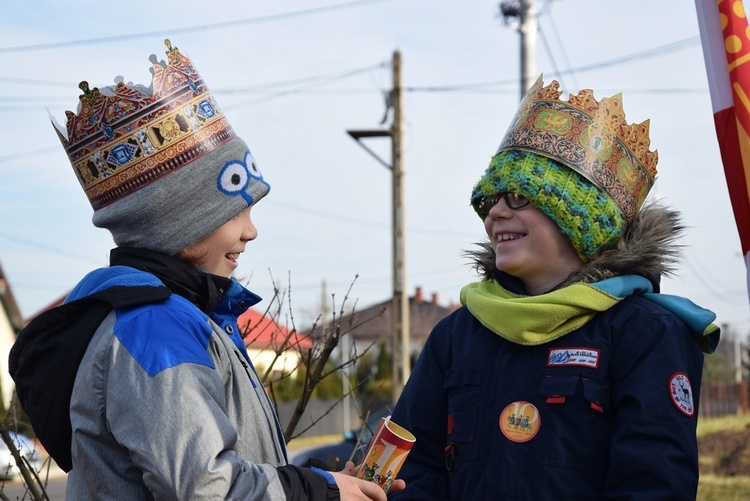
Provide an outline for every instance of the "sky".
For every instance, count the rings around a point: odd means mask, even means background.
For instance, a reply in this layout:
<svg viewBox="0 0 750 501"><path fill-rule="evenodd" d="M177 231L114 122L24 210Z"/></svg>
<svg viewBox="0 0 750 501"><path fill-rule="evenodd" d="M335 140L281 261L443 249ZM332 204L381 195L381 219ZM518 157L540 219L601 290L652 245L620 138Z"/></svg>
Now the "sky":
<svg viewBox="0 0 750 501"><path fill-rule="evenodd" d="M63 124L66 110L76 110L82 79L94 86L112 85L116 76L148 86L151 53L164 60L164 38L190 57L240 137L248 143L272 191L252 212L259 236L241 257L237 275L266 300L257 307L267 307L275 286L284 289L296 324L308 323L322 311L321 299L339 308L348 293L347 306L359 309L391 298L391 173L347 135L346 130L388 128L384 95L392 88L391 61L395 50L401 51L403 84L406 289L411 296L417 287L444 306L458 303L460 287L477 279L462 252L485 238L483 226L468 204L471 189L486 168L515 112L520 98L520 38L516 25L501 18L497 1L401 0L303 0L237 2L232 0L161 2L129 1L126 6L81 0L73 1L0 1L0 261L24 317L29 317L67 293L88 270L107 265L113 242L108 232L91 225L92 210L51 127L48 112ZM598 99L621 92L628 124L650 119L652 148L659 151L658 177L651 195L681 212L688 230L682 241L685 257L676 277L663 279L662 292L683 295L718 314L717 320L744 334L750 330L746 272L720 160L694 3L683 0L604 2L597 0L536 0L539 13L536 64L546 83L556 78L567 95L588 87ZM389 161L389 138L370 139L366 145Z"/></svg>

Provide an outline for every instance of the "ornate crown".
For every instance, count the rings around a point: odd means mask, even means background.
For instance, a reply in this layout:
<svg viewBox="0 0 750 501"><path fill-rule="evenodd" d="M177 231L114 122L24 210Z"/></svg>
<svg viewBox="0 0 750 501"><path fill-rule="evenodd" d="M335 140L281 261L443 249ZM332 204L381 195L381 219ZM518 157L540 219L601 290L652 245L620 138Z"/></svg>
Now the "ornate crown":
<svg viewBox="0 0 750 501"><path fill-rule="evenodd" d="M657 170L658 155L656 151L649 151L649 120L636 124L628 125L625 120L621 93L597 102L591 90L581 90L577 96L570 95L567 102L559 100L561 93L558 82L554 80L544 88L541 75L524 97L515 116L496 153L507 150L523 150L542 155L562 163L582 175L614 200L629 223L633 220L653 185Z"/></svg>
<svg viewBox="0 0 750 501"><path fill-rule="evenodd" d="M78 178L91 204L95 211L184 166L234 137L234 132L190 60L165 40L168 63L159 62L152 55L153 77L150 89L140 85L125 84L119 77L114 88L91 89L85 80L78 85L82 92L78 113L67 111L66 134L53 123Z"/></svg>

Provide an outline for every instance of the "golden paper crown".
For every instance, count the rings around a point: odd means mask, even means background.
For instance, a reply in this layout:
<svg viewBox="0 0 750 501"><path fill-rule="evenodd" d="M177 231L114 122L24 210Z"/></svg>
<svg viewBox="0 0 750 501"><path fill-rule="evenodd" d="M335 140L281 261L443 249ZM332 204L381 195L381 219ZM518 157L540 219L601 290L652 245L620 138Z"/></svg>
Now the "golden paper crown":
<svg viewBox="0 0 750 501"><path fill-rule="evenodd" d="M172 172L186 165L234 137L234 132L190 60L165 40L168 63L158 62L153 55L153 80L150 88L118 81L113 89L90 88L86 80L79 84L82 93L78 113L67 111L66 135L56 126L57 132L78 178L91 204L95 211L114 202Z"/></svg>
<svg viewBox="0 0 750 501"><path fill-rule="evenodd" d="M522 150L545 156L561 163L579 173L612 198L621 210L629 224L645 200L657 174L658 153L650 150L649 120L636 124L628 125L625 120L621 93L597 102L591 90L581 90L576 96L570 95L567 102L559 100L561 93L558 82L554 80L544 88L541 75L524 97L513 121L496 153L508 150Z"/></svg>

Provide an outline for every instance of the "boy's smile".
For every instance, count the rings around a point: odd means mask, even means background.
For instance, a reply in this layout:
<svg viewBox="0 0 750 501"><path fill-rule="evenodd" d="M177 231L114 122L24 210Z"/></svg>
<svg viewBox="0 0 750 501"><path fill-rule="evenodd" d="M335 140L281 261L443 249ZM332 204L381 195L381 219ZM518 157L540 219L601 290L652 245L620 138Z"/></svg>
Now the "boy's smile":
<svg viewBox="0 0 750 501"><path fill-rule="evenodd" d="M258 233L250 217L250 206L206 237L185 249L181 254L182 258L189 261L202 270L221 276L229 277L238 266L237 260L242 252L244 252L246 243L256 238Z"/></svg>
<svg viewBox="0 0 750 501"><path fill-rule="evenodd" d="M582 265L582 263L570 241L561 231L554 221L536 207L530 204L518 209L511 209L501 197L490 209L484 223L486 231L495 252L495 264L498 269L523 280L527 293L534 295L545 292L561 282Z"/></svg>

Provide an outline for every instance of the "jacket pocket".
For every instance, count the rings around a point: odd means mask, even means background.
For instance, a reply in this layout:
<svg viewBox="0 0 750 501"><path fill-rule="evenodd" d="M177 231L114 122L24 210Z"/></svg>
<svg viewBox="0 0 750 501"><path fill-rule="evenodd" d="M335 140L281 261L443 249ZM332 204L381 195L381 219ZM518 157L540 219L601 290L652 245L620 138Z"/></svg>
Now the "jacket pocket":
<svg viewBox="0 0 750 501"><path fill-rule="evenodd" d="M541 396L546 397L548 403L563 403L567 397L570 397L576 393L580 378L578 374L563 375L553 374L546 374L541 383L540 390Z"/></svg>
<svg viewBox="0 0 750 501"><path fill-rule="evenodd" d="M546 404L564 404L568 398L574 396L578 391L592 410L603 413L610 409L610 393L607 381L598 377L577 373L565 374L547 373L540 384L540 395L546 398Z"/></svg>
<svg viewBox="0 0 750 501"><path fill-rule="evenodd" d="M447 445L450 449L452 454L451 461L459 462L473 460L478 457L482 413L485 389L482 385L484 378L484 373L480 368L452 369L445 374L444 387L448 400Z"/></svg>
<svg viewBox="0 0 750 501"><path fill-rule="evenodd" d="M606 381L596 377L582 376L583 390L583 395L585 399L589 404L590 408L601 413L610 412L610 392L608 384Z"/></svg>
<svg viewBox="0 0 750 501"><path fill-rule="evenodd" d="M602 378L578 371L572 372L545 372L540 385L542 423L539 434L535 439L540 441L535 445L533 457L536 463L550 469L550 474L567 470L577 470L582 478L587 478L585 472L590 472L592 485L601 480L599 476L609 465L609 443L611 439L613 425L608 382Z"/></svg>

